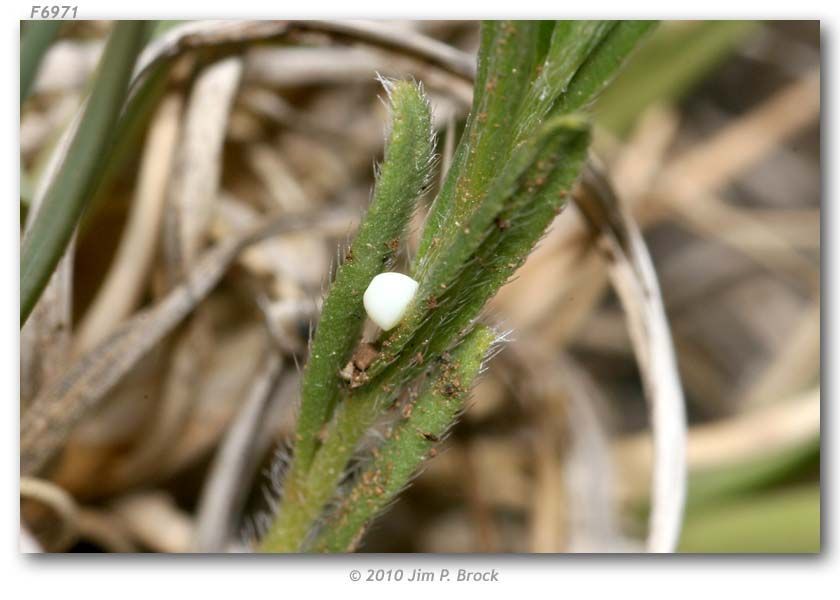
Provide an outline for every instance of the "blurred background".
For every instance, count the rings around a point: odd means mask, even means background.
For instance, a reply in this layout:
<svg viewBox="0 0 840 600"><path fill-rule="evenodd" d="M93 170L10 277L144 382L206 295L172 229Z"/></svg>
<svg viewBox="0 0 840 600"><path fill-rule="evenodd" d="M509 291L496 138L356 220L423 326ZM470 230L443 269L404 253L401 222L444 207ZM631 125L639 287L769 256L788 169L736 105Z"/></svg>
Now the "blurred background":
<svg viewBox="0 0 840 600"><path fill-rule="evenodd" d="M199 249L276 211L348 210L345 222L267 241L248 250L183 325L157 345L78 428L45 479L21 482L21 516L35 542L48 551L190 551L221 448L251 389L264 379L266 355L280 355L276 389L255 435L255 448L242 471L232 547L242 549L270 512L272 487L280 476L275 456L290 440L308 333L329 274L369 199L374 163L381 155L387 116L375 74L421 79L432 100L444 169L469 108L471 89L464 81L409 57L342 37L306 32L276 44L253 44L230 56L193 52L181 57L144 105L143 118L114 150L115 159L77 234L70 264L62 321L49 330L28 323L21 336L21 411L40 389L137 311L155 303L169 288L174 273L193 265L168 244L167 229L190 213L208 215L194 226L194 246ZM640 225L655 263L687 401L689 489L681 552L817 552L820 545L820 22L664 22L642 45L593 110L597 126L594 147L626 209ZM485 319L508 333L509 341L490 364L459 424L424 471L369 531L360 550L375 552L593 552L641 550L645 533L652 452L645 401L622 307L611 287L606 262L581 214L570 204L520 272L492 302ZM25 222L39 178L89 86L111 22L66 22L43 59L32 93L21 108L21 226ZM387 22L392 31L430 36L474 55L478 44L478 23L465 21Z"/></svg>

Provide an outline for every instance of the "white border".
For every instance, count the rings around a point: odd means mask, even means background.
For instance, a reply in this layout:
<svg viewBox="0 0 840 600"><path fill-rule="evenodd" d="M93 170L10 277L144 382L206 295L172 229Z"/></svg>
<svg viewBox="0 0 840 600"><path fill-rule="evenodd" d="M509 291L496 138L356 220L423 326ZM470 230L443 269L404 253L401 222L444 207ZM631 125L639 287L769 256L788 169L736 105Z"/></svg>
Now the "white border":
<svg viewBox="0 0 840 600"><path fill-rule="evenodd" d="M21 557L17 552L18 398L18 329L13 316L18 313L18 211L15 199L18 177L18 99L15 82L18 75L18 19L26 18L32 2L4 2L2 26L3 54L0 82L4 82L2 132L4 194L0 262L0 281L7 282L2 296L2 389L7 392L2 400L0 478L3 488L0 516L0 596L6 598L71 600L118 597L127 599L188 598L282 598L351 596L428 598L443 594L509 598L636 598L823 598L827 590L836 589L838 566L833 546L837 539L831 491L837 464L830 435L835 431L831 373L837 372L833 340L837 337L828 300L822 304L827 311L823 396L826 402L824 436L824 471L823 556L813 558L661 557L561 557L410 556L290 557ZM823 1L807 0L770 6L766 3L707 0L700 4L665 2L633 2L630 14L627 2L544 2L521 0L512 3L484 2L456 6L450 1L431 0L421 3L352 2L285 3L280 0L238 0L226 3L149 0L134 2L79 1L79 18L184 18L325 17L406 18L545 17L582 18L605 17L823 19L823 46L827 100L834 99L835 46L831 39L838 23L836 5ZM498 568L502 580L497 584L354 584L348 579L351 568L402 568L407 571L417 566L425 569ZM837 131L830 107L825 122L826 146L824 221L825 265L836 266L831 232L837 232L837 211L831 208L832 176L837 166L830 152ZM829 300L834 297L836 276L829 271L826 290Z"/></svg>

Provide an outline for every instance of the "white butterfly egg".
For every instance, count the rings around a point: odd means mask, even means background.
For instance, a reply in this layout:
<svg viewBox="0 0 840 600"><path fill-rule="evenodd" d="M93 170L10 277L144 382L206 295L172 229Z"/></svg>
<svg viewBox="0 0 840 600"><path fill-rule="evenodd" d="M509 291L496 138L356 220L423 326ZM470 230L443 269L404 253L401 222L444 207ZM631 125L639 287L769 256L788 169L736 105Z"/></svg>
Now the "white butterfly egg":
<svg viewBox="0 0 840 600"><path fill-rule="evenodd" d="M403 274L395 272L385 272L374 277L363 296L363 303L368 316L381 328L386 331L390 330L400 322L416 293L419 283L412 278Z"/></svg>

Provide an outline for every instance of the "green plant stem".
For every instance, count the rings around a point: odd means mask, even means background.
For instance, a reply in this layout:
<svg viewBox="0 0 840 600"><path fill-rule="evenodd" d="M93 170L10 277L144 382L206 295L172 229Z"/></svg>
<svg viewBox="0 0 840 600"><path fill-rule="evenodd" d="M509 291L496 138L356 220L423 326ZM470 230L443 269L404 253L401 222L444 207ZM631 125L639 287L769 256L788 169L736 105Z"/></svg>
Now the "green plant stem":
<svg viewBox="0 0 840 600"><path fill-rule="evenodd" d="M626 66L599 98L594 109L596 120L615 134L623 135L646 107L656 102L673 102L699 82L726 56L760 27L757 22L745 21L697 21L665 24L658 30L641 46Z"/></svg>
<svg viewBox="0 0 840 600"><path fill-rule="evenodd" d="M365 384L349 391L337 376L348 357L344 350L328 355L333 364L311 380L321 382L303 402L312 413L299 428L294 461L284 481L283 503L260 548L272 552L296 552L308 550L314 535L318 550L343 549L356 540L366 521L408 480L424 446L402 428L392 446L386 445L386 460L398 459L399 467L385 475L375 467L318 532L318 526L346 474L363 437L403 393L436 374L420 405L433 404L435 408L418 412L421 425L429 428L427 443L439 437L435 431L449 423L452 406L439 396L448 375L441 363L471 328L486 303L524 261L568 197L584 163L589 142L588 119L566 109L590 102L612 75L649 24L629 26L621 22L495 22L483 24L472 111L443 186L429 212L417 256L409 270L420 286L400 324L381 338L378 357L365 371ZM359 336L358 326L341 329L349 332L348 353ZM310 361L324 361L316 340ZM347 297L341 305L353 306ZM341 339L337 331L328 338Z"/></svg>
<svg viewBox="0 0 840 600"><path fill-rule="evenodd" d="M380 356L369 371L372 382L409 347L429 338L419 333L427 322L437 320L430 313L450 290L488 234L522 177L539 157L546 136L539 136L545 117L561 116L593 99L619 67L637 41L653 24L649 22L561 21L556 24L549 38L543 24L533 22L527 39L521 24L498 22L483 25L475 99L473 111L444 186L429 213L417 257L412 266L412 276L421 283L417 294L401 324L384 339ZM527 246L520 257L505 257L518 266L529 250ZM532 231L534 244L545 229L541 227ZM479 295L489 299L498 287ZM544 52L544 63L533 64ZM510 44L519 44L527 48L512 48Z"/></svg>
<svg viewBox="0 0 840 600"><path fill-rule="evenodd" d="M415 376L422 370L422 366L417 364L407 365L403 362L391 366L375 386L367 386L350 394L337 407L325 435L323 443L317 451L307 473L296 470L295 461L284 481L283 500L282 508L261 544L262 550L268 552L298 552L303 550L303 544L326 503L332 498L348 463L352 458L360 441L365 433L383 413L385 408L392 405L400 392L404 383Z"/></svg>
<svg viewBox="0 0 840 600"><path fill-rule="evenodd" d="M577 115L554 120L517 146L500 174L495 178L482 203L468 220L462 224L459 232L448 240L445 249L423 276L415 300L400 325L383 342L380 357L369 370L370 385L378 385L376 378L401 356L414 356L418 351L424 355L443 351L479 312L484 303L475 299L491 297L521 263L544 231L566 194L559 192L540 195L549 182L561 156L567 159L567 168L556 170L564 175L564 192L568 192L578 173L585 153L585 146L575 145L576 151L565 156L565 144L576 137L586 138L586 121ZM516 245L517 256L512 256L513 246L505 253L485 257L475 256L478 249L491 236L511 238L522 228L526 228L525 238L532 244ZM549 217L540 221L519 220L517 211L502 212L516 195L530 197L529 203L515 205L525 214L535 214L540 211L540 199L548 200L547 209ZM470 269L477 277L464 277ZM495 265L495 269L488 268L488 261ZM427 348L432 339L438 340ZM469 281L466 287L458 284Z"/></svg>
<svg viewBox="0 0 840 600"><path fill-rule="evenodd" d="M593 101L610 83L619 71L621 66L643 37L647 35L656 25L657 21L620 21L605 35L583 62L561 97L560 96L552 110L552 114L557 115L579 111Z"/></svg>
<svg viewBox="0 0 840 600"><path fill-rule="evenodd" d="M541 26L539 22L517 21L492 21L482 23L480 47L473 103L463 135L445 183L429 212L412 269L418 279L422 279L426 267L434 262L434 258L445 254L442 244L454 235L476 207L483 201L484 194L508 156L514 132L510 122L527 91L529 83L537 67L538 50L537 45Z"/></svg>
<svg viewBox="0 0 840 600"><path fill-rule="evenodd" d="M312 550L319 552L346 552L353 549L364 532L366 524L385 508L406 485L436 443L443 438L461 410L488 350L495 338L495 332L484 326L479 326L471 332L442 365L438 377L429 383L415 402L411 405L407 416L391 430L386 442L375 452L371 462L358 478L356 484L331 514L312 546Z"/></svg>
<svg viewBox="0 0 840 600"><path fill-rule="evenodd" d="M318 451L309 471L309 477L302 483L287 475L282 506L270 530L261 543L261 550L267 552L298 552L303 550L303 543L326 502L331 498L341 478L347 463L352 457L358 442L377 417L383 405L383 395L379 389L372 389L362 393L355 394L338 406L323 446ZM289 490L288 484L295 486Z"/></svg>
<svg viewBox="0 0 840 600"><path fill-rule="evenodd" d="M328 420L343 387L338 373L349 359L364 322L363 294L372 279L384 270L395 254L419 197L427 185L433 154L431 115L427 101L417 85L407 82L388 84L392 110L392 124L384 160L379 171L371 204L344 262L339 268L324 305L303 377L301 408L298 423L292 481L308 470L317 445L317 433Z"/></svg>
<svg viewBox="0 0 840 600"><path fill-rule="evenodd" d="M61 20L44 20L40 21L31 21L27 23L26 29L22 36L20 51L20 103L22 104L28 97L36 78L41 61L55 38L62 24Z"/></svg>
<svg viewBox="0 0 840 600"><path fill-rule="evenodd" d="M599 45L618 24L614 21L558 21L553 32L543 68L538 73L530 87L518 120L518 138L529 135L540 126L554 104L567 93L570 84L584 64Z"/></svg>
<svg viewBox="0 0 840 600"><path fill-rule="evenodd" d="M98 72L97 78L78 128L71 143L66 157L48 190L30 231L23 243L21 251L21 326L23 326L66 248L81 215L95 188L102 171L102 164L113 136L113 130L124 102L133 66L145 38L146 21L121 21L116 24L107 44Z"/></svg>
<svg viewBox="0 0 840 600"><path fill-rule="evenodd" d="M590 138L588 123L582 116L572 115L555 118L545 126L551 133L550 142L546 145L518 190L508 201L498 216L490 232L459 276L458 281L441 297L439 305L429 316L421 331L407 350L408 356L421 352L425 355L434 356L445 349L452 337L456 336L476 318L486 303L508 280L522 264L566 202L585 160Z"/></svg>
<svg viewBox="0 0 840 600"><path fill-rule="evenodd" d="M263 541L261 549L268 552L289 552L302 551L308 535L326 503L335 496L337 487L360 439L394 396L394 392L382 394L377 390L369 390L344 402L337 411L326 440L316 457L303 493L294 497L285 497L282 510L272 530ZM480 326L466 338L453 352L450 361L421 395L412 414L418 413L413 422L435 437L441 435L452 421L479 368L483 357L494 338L492 330ZM415 454L421 446L416 439L402 434L402 428L383 449L386 456L401 461L390 482L392 496L404 485L417 463ZM360 518L366 520L364 515L356 513L351 520L356 524ZM367 518L379 510L372 506ZM345 529L344 535L351 533Z"/></svg>

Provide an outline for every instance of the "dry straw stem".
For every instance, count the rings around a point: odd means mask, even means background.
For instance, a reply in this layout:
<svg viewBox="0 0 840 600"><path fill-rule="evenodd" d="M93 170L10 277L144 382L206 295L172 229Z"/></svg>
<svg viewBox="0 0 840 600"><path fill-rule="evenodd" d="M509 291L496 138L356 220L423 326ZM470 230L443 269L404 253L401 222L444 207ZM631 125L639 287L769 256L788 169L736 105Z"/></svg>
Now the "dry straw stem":
<svg viewBox="0 0 840 600"><path fill-rule="evenodd" d="M140 492L123 497L113 502L111 508L131 534L135 538L145 547L155 552L170 553L181 553L189 551L189 544L193 534L194 524L192 518L178 507L172 497L164 492L156 491L154 492Z"/></svg>
<svg viewBox="0 0 840 600"><path fill-rule="evenodd" d="M804 258L781 236L752 216L713 197L713 192L720 189L779 148L780 144L817 120L820 113L820 75L818 70L809 73L715 135L675 159L668 165L651 194L656 204L678 212L683 219L706 235L712 235L775 271L781 270L795 280L805 280L812 289L819 288L819 276L814 265ZM720 227L722 223L735 223L735 230Z"/></svg>
<svg viewBox="0 0 840 600"><path fill-rule="evenodd" d="M471 79L475 72L473 57L449 45L410 30L395 31L383 24L370 21L295 20L279 21L198 21L176 26L148 45L139 59L135 76L141 76L157 62L170 59L192 49L215 48L227 46L236 47L259 41L280 40L299 32L312 31L324 33L335 37L352 39L394 51L426 62L466 79Z"/></svg>
<svg viewBox="0 0 840 600"><path fill-rule="evenodd" d="M232 262L249 246L274 235L327 225L332 221L346 222L347 214L337 213L332 215L314 214L274 217L255 228L222 241L202 255L181 283L155 305L138 313L119 327L109 336L75 362L59 377L42 390L21 417L21 473L28 475L40 472L62 447L73 427L94 410L105 396L160 340L171 332L218 283Z"/></svg>
<svg viewBox="0 0 840 600"><path fill-rule="evenodd" d="M820 76L819 69L808 73L741 118L732 123L704 143L698 144L685 154L678 157L667 169L666 190L682 198L689 196L693 189L711 190L719 188L778 148L781 142L813 123L820 110Z"/></svg>
<svg viewBox="0 0 840 600"><path fill-rule="evenodd" d="M386 77L403 78L409 73L422 80L430 91L439 93L439 98L449 100L438 105L442 108L451 103L455 107L468 109L472 98L472 86L461 77L400 53L376 47L356 45L344 45L335 47L306 45L297 47L291 46L272 47L264 46L249 49L246 55L246 66L243 78L245 83L260 88L282 88L313 85L327 86L331 85L350 84L369 79L372 73L378 73ZM305 119L313 120L311 111L295 111ZM356 138L345 129L339 137ZM290 128L296 128L296 123L290 122Z"/></svg>
<svg viewBox="0 0 840 600"><path fill-rule="evenodd" d="M50 153L57 142L56 132L64 131L76 114L81 102L78 91L61 96L41 113L24 110L21 116L20 131L20 155L25 159L31 158L33 163L30 169L24 172L30 182L32 188L29 195L24 194L27 190L23 189L21 195L27 208L31 209L31 198L34 194L35 179L39 179Z"/></svg>
<svg viewBox="0 0 840 600"><path fill-rule="evenodd" d="M72 291L72 281L75 250L75 239L71 241L64 255L59 263L32 314L21 330L20 348L21 356L21 406L27 406L43 386L60 375L66 364L71 351Z"/></svg>
<svg viewBox="0 0 840 600"><path fill-rule="evenodd" d="M539 338L530 338L527 343L513 342L508 354L514 353L517 367L523 371L524 388L522 392L536 433L534 440L534 479L530 522L531 552L612 552L624 550L626 546L619 532L614 493L615 475L614 461L611 455L607 429L599 410L604 405L605 399L598 385L581 365L562 352L558 357L556 348Z"/></svg>
<svg viewBox="0 0 840 600"><path fill-rule="evenodd" d="M783 402L750 410L744 414L710 424L695 426L689 430L686 451L687 463L693 486L700 481L695 477L708 473L713 474L730 471L741 473L733 482L750 481L764 477L763 465L776 466L778 458L797 454L798 449L807 448L820 437L820 389L814 388L787 398ZM626 502L637 502L646 496L646 486L650 479L651 445L647 435L635 435L618 440L613 446L613 456L620 468L622 486L621 495Z"/></svg>
<svg viewBox="0 0 840 600"><path fill-rule="evenodd" d="M221 171L223 145L233 103L241 79L242 61L237 57L230 57L206 66L197 76L185 110L183 131L176 154L172 180L168 193L168 203L166 215L166 227L175 230L168 233L177 247L171 250L167 267L171 281L177 281L182 271L190 266L206 240L208 228L217 206Z"/></svg>
<svg viewBox="0 0 840 600"><path fill-rule="evenodd" d="M26 405L44 384L56 376L67 361L70 351L72 300L72 277L75 249L75 238L74 234L39 300L21 332L21 394L22 404ZM51 150L27 214L27 220L23 235L24 241L28 238L47 194L62 171L69 149L79 133L79 126L86 113L87 99L63 131L59 140ZM106 164L100 177L99 191L106 187L105 183L115 170L114 165L118 164L142 118L147 106L159 91L166 74L163 70L163 78L159 73L152 77L145 93L136 95L124 110L114 135L115 142L107 156ZM97 196L95 195L89 202L95 204Z"/></svg>
<svg viewBox="0 0 840 600"><path fill-rule="evenodd" d="M161 474L165 479L195 465L212 453L218 446L228 428L235 419L244 397L260 366L253 358L263 356L269 345L263 326L254 322L227 334L220 334L216 339L216 348L211 355L207 372L198 382L194 395L203 401L192 402L192 408L188 418L184 423L174 445L170 443L168 452L162 456L162 461L154 478L160 480ZM286 417L291 420L290 413L298 397L284 396L287 408ZM278 430L278 435L286 436L290 434L291 425L284 421L284 427Z"/></svg>
<svg viewBox="0 0 840 600"><path fill-rule="evenodd" d="M172 179L166 194L163 218L164 230L163 268L167 287L176 284L195 262L197 253L203 248L208 236L209 223L217 208L223 146L231 108L240 80L242 67L239 57L230 57L205 66L197 76L184 111L183 125L172 165ZM143 444L124 460L121 472L143 478L160 469L161 462L171 447L171 441L180 434L198 400L195 389L208 368L214 344L212 326L207 305L198 305L195 312L173 338L169 367L164 376L161 399L153 421L145 432Z"/></svg>
<svg viewBox="0 0 840 600"><path fill-rule="evenodd" d="M272 350L265 358L234 421L229 428L217 452L201 493L197 513L192 548L195 552L220 552L224 550L235 525L235 518L243 502L252 465L257 457L255 451L258 443L260 431L283 372L283 360Z"/></svg>
<svg viewBox="0 0 840 600"><path fill-rule="evenodd" d="M733 181L777 151L782 143L819 119L819 75L812 73L790 85L754 109L670 161L664 159L678 123L666 109L652 108L641 121L613 171L615 185L640 223L647 227L677 211L686 224L740 250L775 271L780 264L799 281L814 283L814 267L779 237L778 228L756 222L754 209L747 213L721 200L717 194ZM599 261L587 260L585 269L577 259L571 262L578 274L569 275L570 286L560 286L536 303L534 290L523 285L505 289L498 299L501 307L528 305L532 309L527 312L518 311L511 316L518 328L540 328L554 313L569 289L574 289L576 298L585 293L575 281L594 285L591 295L592 303L600 297L606 280L598 275L603 269ZM558 260L568 263L576 248L589 256L584 228L568 216L556 223L554 229L522 273L522 281L539 281L549 273L556 277ZM554 336L558 343L569 338L580 323L574 314L588 314L591 302L576 303L574 313L568 314L554 324Z"/></svg>
<svg viewBox="0 0 840 600"><path fill-rule="evenodd" d="M338 36L354 36L375 45L398 51L464 78L469 78L473 72L472 57L449 46L412 31L396 33L376 23L360 22L302 21L298 22L276 21L215 21L191 23L175 27L151 42L141 55L131 80L129 103L124 112L126 118L120 121L113 138L117 140L116 147L105 163L103 178L108 178L123 155L127 140L142 119L143 110L155 96L161 82L165 81L174 58L191 49L216 47L220 45L231 45L234 50L240 45L255 41L279 39L300 30L315 30ZM27 264L22 263L22 309L22 323L31 310L53 267L47 268L53 260L57 261L78 217L76 205L63 203L72 212L63 219L65 228L49 228L57 235L55 244L50 245L58 254L33 270L33 277L23 275L30 272L28 257ZM139 51L140 36L113 35L114 44L136 43L135 52ZM84 113L106 118L117 115L103 110L98 106ZM123 72L114 64L101 70L112 75ZM54 188L54 175L42 179ZM54 211L46 211L51 218L65 215ZM139 22L119 25L121 27L142 26ZM83 160L92 159L84 153L74 152L74 156L87 156ZM61 161L69 154L65 151L57 155ZM84 194L79 202L86 202L88 194ZM104 161L93 160L94 165ZM32 246L42 248L40 243ZM112 77L111 82L119 83Z"/></svg>
<svg viewBox="0 0 840 600"><path fill-rule="evenodd" d="M789 247L782 247L778 231L771 231L752 222L747 231L764 230L745 237L743 226L733 229L721 226L721 221L744 223L748 215L742 210L726 204L715 195L738 177L778 150L783 142L815 122L819 115L819 79L814 72L791 84L754 109L669 162L661 160L667 148L676 124L673 117L659 109L651 110L641 124L616 167L617 189L630 191L626 198L642 223L648 225L671 214L669 207L674 204L690 225L706 217L700 231L718 238L727 230L739 232L737 236L726 234L724 242L747 252L776 271L781 264L791 267L784 272L796 271L797 280L813 281L814 266ZM540 281L540 273L557 273L557 262L573 255L573 248L580 247L580 252L586 252L586 238L570 219L555 224L554 231L534 260L529 262L522 280ZM788 347L786 354L791 360L783 360L766 370L768 385L758 394L765 398L777 398L778 394L768 393L776 385L768 383L777 375L790 394L797 389L796 381L804 381L819 363L801 352L801 348L813 348L814 326L802 325L802 335L794 337L798 350ZM531 314L514 314L518 327L541 328L556 311L567 289L575 289L576 298L586 293L580 286L556 288L556 292L540 303L528 303L535 308ZM589 260L585 269L578 260L579 281L594 283L592 302L600 297L605 281L598 274L604 269L599 263ZM532 289L521 285L500 297L502 307L523 305L520 299L537 297ZM553 338L559 343L576 330L577 320L565 317L554 326ZM576 306L583 313L589 310L586 302ZM703 205L704 211L687 210ZM650 169L662 164L658 172ZM720 205L726 210L711 209ZM627 177L632 171L639 176Z"/></svg>
<svg viewBox="0 0 840 600"><path fill-rule="evenodd" d="M686 477L685 454L686 422L684 400L671 337L654 268L638 227L620 206L605 175L590 164L585 171L582 186L583 193L577 197L578 202L595 230L600 234L599 245L608 259L610 277L627 316L631 340L638 363L649 411L654 440L654 473L651 494L651 510L647 546L648 552L673 552L678 542L686 494Z"/></svg>
<svg viewBox="0 0 840 600"><path fill-rule="evenodd" d="M108 552L123 553L134 553L140 551L131 533L121 519L109 511L82 507L79 511L78 522L79 538L95 543Z"/></svg>
<svg viewBox="0 0 840 600"><path fill-rule="evenodd" d="M571 439L571 446L564 461L564 468L569 521L568 550L572 552L613 552L627 550L627 545L620 532L615 495L616 468L610 453L609 435L597 408L604 405L598 386L582 366L568 356L561 356L558 366L559 375L564 378L567 402L568 434Z"/></svg>
<svg viewBox="0 0 840 600"><path fill-rule="evenodd" d="M126 455L120 463L117 479L124 481L148 480L163 470L162 466L173 453L173 440L179 438L195 407L201 400L196 390L208 371L214 347L211 313L207 304L199 303L171 338L169 355L160 386L160 397L158 403L150 407L153 413L143 431L142 442Z"/></svg>
<svg viewBox="0 0 840 600"><path fill-rule="evenodd" d="M84 91L95 71L105 45L104 39L81 39L67 38L60 39L51 45L43 59L32 89L32 93L39 94L67 94L70 98L77 93Z"/></svg>
<svg viewBox="0 0 840 600"><path fill-rule="evenodd" d="M568 549L568 544L563 544L563 539L566 535L567 526L563 519L563 514L567 495L564 489L564 474L563 461L558 455L555 442L557 430L548 420L541 418L534 421L535 433L533 444L533 461L534 477L533 494L530 507L529 540L529 551L535 553L552 553Z"/></svg>
<svg viewBox="0 0 840 600"><path fill-rule="evenodd" d="M79 508L76 502L68 492L50 481L29 477L21 477L20 482L20 495L21 499L31 500L42 504L50 509L58 519L60 524L58 533L50 542L50 551L64 551L77 540L78 530Z"/></svg>
<svg viewBox="0 0 840 600"><path fill-rule="evenodd" d="M738 396L737 405L748 407L765 405L792 394L819 379L821 360L821 302L818 297L804 312L786 344L759 376Z"/></svg>
<svg viewBox="0 0 840 600"><path fill-rule="evenodd" d="M127 223L111 267L75 335L76 352L87 351L111 332L120 322L131 314L139 304L154 256L166 195L180 124L182 101L180 94L172 93L162 101L153 118L141 161L136 192Z"/></svg>

